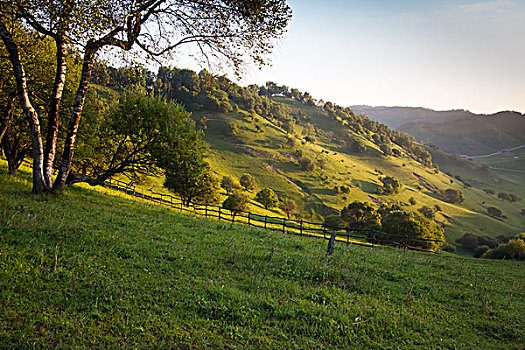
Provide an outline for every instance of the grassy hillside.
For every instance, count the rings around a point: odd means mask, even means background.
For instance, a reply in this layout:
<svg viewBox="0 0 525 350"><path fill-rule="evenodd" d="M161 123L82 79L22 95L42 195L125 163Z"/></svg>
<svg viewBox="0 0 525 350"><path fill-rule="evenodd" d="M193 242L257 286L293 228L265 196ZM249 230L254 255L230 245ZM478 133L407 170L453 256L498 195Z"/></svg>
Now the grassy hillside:
<svg viewBox="0 0 525 350"><path fill-rule="evenodd" d="M430 255L389 248L371 248L337 245L333 256L325 256L325 242L196 219L160 208L106 195L78 187L69 187L64 196L35 196L31 194L28 173L9 178L2 164L0 171L0 348L51 347L74 348L156 347L195 348L388 348L470 348L515 349L523 347L525 271L521 262L475 260L446 255Z"/></svg>
<svg viewBox="0 0 525 350"><path fill-rule="evenodd" d="M324 216L335 213L350 202L359 200L377 203L388 202L401 202L409 210L415 211L423 206L440 206L442 210L436 217L437 221L446 227L446 235L451 242L466 232L473 232L490 236L519 233L525 225L525 217L519 213L524 203L503 203L495 197L487 194L478 187L466 188L464 184L437 170L423 165L415 160L400 147L393 145L401 153L401 157L384 156L368 131L357 133L345 125L344 121L332 117L323 110L286 97L274 97L273 102L279 104L290 116L298 116L293 133L287 133L275 123L256 114L243 111L227 113L194 112L194 117L197 122L204 116L208 119L205 137L211 148L210 164L219 175L231 175L238 178L244 173L249 173L257 179L259 188L268 187L275 189L281 198L292 198L297 202L302 213L307 216L313 210L319 215ZM380 180L383 175L394 176L404 185L401 194L391 196L376 195L376 188L382 184ZM463 204L446 203L437 193L448 188L461 189L466 199ZM301 168L297 151L315 160L317 164L315 171L308 171ZM508 219L496 219L487 215L486 206L500 205ZM347 145L349 139L360 140L368 149L363 153L352 153ZM303 130L310 122L315 128L315 142L306 142ZM351 188L348 194L337 193L335 187L347 186ZM297 139L295 146L290 146L287 140L292 136ZM415 199L416 205L408 205L410 197Z"/></svg>

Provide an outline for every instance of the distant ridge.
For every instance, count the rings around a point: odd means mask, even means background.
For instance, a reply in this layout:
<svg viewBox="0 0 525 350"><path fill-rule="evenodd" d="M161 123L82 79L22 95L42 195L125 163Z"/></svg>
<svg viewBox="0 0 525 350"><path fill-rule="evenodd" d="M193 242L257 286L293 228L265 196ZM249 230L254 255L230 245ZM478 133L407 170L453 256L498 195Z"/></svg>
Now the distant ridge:
<svg viewBox="0 0 525 350"><path fill-rule="evenodd" d="M419 107L374 107L361 105L351 107L355 113L366 115L372 119L378 121L398 130L411 134L418 140L436 145L449 153L475 155L480 155L508 148L516 147L525 143L525 114L513 111L503 111L492 114L477 114L464 110L436 111L431 109Z"/></svg>

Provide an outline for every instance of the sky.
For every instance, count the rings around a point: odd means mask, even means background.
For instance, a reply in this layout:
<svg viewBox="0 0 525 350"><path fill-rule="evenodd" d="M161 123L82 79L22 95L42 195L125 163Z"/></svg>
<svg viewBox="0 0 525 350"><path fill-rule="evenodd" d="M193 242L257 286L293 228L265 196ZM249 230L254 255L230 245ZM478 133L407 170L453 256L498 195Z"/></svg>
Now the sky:
<svg viewBox="0 0 525 350"><path fill-rule="evenodd" d="M492 113L503 110L525 111L525 0L399 0L288 0L293 10L293 17L284 38L280 40L271 56L272 66L261 69L250 66L240 84L247 85L252 83L263 84L268 81L310 92L314 98L335 102L343 106L360 105L383 106L414 106L431 108L436 110L465 109L478 113Z"/></svg>

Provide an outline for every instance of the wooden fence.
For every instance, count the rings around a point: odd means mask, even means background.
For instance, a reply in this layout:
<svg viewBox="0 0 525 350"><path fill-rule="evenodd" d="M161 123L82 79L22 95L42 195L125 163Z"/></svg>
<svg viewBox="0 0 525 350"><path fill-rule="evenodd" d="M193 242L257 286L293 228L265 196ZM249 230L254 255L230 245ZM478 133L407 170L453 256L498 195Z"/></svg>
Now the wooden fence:
<svg viewBox="0 0 525 350"><path fill-rule="evenodd" d="M302 220L292 220L281 217L276 217L251 213L243 211L234 211L214 205L191 203L187 207L179 198L169 195L141 189L137 190L135 186L118 180L109 179L102 186L139 198L150 201L156 204L163 205L197 217L211 218L235 224L242 224L267 230L279 231L285 233L319 238L328 239L335 233L335 240L349 244L372 247L382 244L388 244L414 250L436 253L437 252L417 247L417 243L426 242L437 242L437 240L425 239L387 233L376 230L365 230L357 231L348 229L344 227L337 227L329 226L324 223L319 223Z"/></svg>

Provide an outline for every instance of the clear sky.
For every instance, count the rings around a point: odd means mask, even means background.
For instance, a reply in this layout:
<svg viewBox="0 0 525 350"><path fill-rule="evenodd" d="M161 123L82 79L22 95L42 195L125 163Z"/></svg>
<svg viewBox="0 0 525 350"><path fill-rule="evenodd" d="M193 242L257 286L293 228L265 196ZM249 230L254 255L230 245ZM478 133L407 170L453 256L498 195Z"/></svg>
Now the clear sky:
<svg viewBox="0 0 525 350"><path fill-rule="evenodd" d="M273 66L261 69L251 67L240 84L274 82L310 92L315 98L333 101L344 106L363 104L378 106L421 106L440 110L449 109L466 109L476 112L490 113L502 110L516 110L525 113L525 0L289 0L294 15L284 39L279 42L272 56Z"/></svg>

